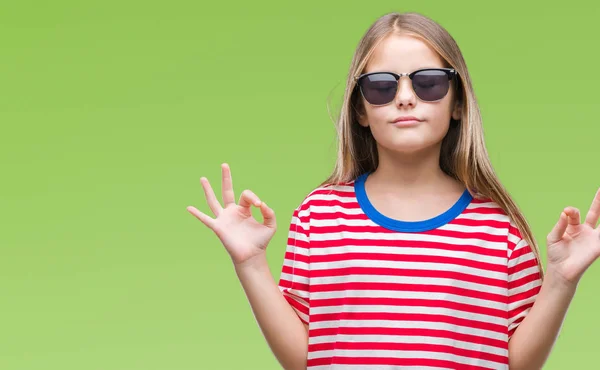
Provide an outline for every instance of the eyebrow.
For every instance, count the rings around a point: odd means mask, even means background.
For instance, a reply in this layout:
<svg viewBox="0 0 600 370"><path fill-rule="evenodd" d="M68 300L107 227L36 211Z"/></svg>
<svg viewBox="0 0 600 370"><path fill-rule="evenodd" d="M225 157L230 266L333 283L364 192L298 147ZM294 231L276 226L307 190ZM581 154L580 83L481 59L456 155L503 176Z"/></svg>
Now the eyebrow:
<svg viewBox="0 0 600 370"><path fill-rule="evenodd" d="M391 69L386 69L376 68L371 71L367 72L362 72L365 73L384 72L390 72L399 73ZM428 69L433 69L444 68L446 67L432 66L423 66L425 67L420 67L408 72L409 73L419 70Z"/></svg>

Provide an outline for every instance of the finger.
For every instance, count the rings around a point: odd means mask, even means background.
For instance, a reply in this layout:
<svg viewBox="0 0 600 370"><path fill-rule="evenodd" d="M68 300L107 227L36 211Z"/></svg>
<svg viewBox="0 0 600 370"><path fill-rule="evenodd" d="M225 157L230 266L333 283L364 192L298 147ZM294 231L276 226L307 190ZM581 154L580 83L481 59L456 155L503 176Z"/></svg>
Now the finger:
<svg viewBox="0 0 600 370"><path fill-rule="evenodd" d="M568 225L571 226L576 226L580 225L581 219L580 213L579 209L578 209L574 207L569 207L565 208L565 213L567 213L568 219Z"/></svg>
<svg viewBox="0 0 600 370"><path fill-rule="evenodd" d="M222 208L218 201L212 188L208 180L203 176L200 180L209 206L214 215L218 217L222 210Z"/></svg>
<svg viewBox="0 0 600 370"><path fill-rule="evenodd" d="M572 237L579 235L583 228L581 222L581 218L579 209L572 207L568 207L564 210L568 217L567 220L568 223L566 231L567 234Z"/></svg>
<svg viewBox="0 0 600 370"><path fill-rule="evenodd" d="M251 191L247 189L242 192L242 193L240 197L239 204L242 207L248 208L252 205L255 205L256 207L260 207L261 203L260 199Z"/></svg>
<svg viewBox="0 0 600 370"><path fill-rule="evenodd" d="M197 218L202 222L208 227L212 230L214 225L215 220L198 210L194 207L192 206L188 206L187 208L188 212L195 216Z"/></svg>
<svg viewBox="0 0 600 370"><path fill-rule="evenodd" d="M263 224L268 227L272 228L276 227L276 225L275 214L273 210L267 206L265 202L263 202L260 206L261 213L263 217Z"/></svg>
<svg viewBox="0 0 600 370"><path fill-rule="evenodd" d="M224 162L221 167L222 167L222 193L224 208L231 204L235 203L235 197L233 189L231 173L229 166Z"/></svg>
<svg viewBox="0 0 600 370"><path fill-rule="evenodd" d="M565 212L561 212L559 219L549 234L548 233L547 240L549 244L555 243L561 240L565 232L568 225L568 220L567 222L568 217Z"/></svg>
<svg viewBox="0 0 600 370"><path fill-rule="evenodd" d="M585 223L592 227L594 229L600 217L600 190L599 188L593 200L585 219Z"/></svg>

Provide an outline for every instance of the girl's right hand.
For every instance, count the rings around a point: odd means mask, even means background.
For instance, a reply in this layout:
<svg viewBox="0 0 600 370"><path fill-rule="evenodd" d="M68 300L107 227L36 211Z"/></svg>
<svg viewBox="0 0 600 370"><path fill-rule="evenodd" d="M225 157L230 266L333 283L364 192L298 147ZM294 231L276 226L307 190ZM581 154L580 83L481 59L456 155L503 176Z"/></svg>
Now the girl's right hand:
<svg viewBox="0 0 600 370"><path fill-rule="evenodd" d="M268 244L276 230L276 221L274 212L250 190L244 190L241 195L238 204L236 204L234 194L230 169L225 162L222 166L222 186L223 208L217 199L207 179L203 177L200 180L209 206L216 218L212 218L192 206L187 207L188 211L202 222L216 234L229 254L235 266L238 267L252 261L253 258L265 253ZM263 223L259 223L252 215L250 206L260 207L263 218Z"/></svg>

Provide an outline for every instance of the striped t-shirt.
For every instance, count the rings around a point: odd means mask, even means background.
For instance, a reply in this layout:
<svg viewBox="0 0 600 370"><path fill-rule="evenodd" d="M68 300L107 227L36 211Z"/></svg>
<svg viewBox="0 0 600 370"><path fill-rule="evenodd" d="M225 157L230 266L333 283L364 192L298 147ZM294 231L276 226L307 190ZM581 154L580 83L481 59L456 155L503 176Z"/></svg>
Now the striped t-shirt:
<svg viewBox="0 0 600 370"><path fill-rule="evenodd" d="M540 272L536 258L514 223L496 202L473 198L468 191L447 211L434 218L423 221L398 221L379 213L370 202L365 191L366 173L353 181L340 185L325 185L311 191L293 212L279 286L284 296L309 328L307 369L508 369L508 341L533 304L541 286Z"/></svg>

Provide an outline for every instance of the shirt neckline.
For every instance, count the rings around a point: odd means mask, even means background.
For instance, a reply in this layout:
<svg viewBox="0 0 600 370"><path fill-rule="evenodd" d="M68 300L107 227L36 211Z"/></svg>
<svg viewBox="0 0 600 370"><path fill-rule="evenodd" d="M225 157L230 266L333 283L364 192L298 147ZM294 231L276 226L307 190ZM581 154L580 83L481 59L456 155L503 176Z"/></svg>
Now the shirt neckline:
<svg viewBox="0 0 600 370"><path fill-rule="evenodd" d="M404 232L420 232L432 230L444 225L454 219L464 211L473 199L467 188L453 206L441 214L430 219L418 221L404 221L391 218L380 213L373 205L368 198L365 188L365 182L370 172L361 175L355 180L354 187L355 192L358 203L365 214L374 222L379 225L395 231Z"/></svg>

